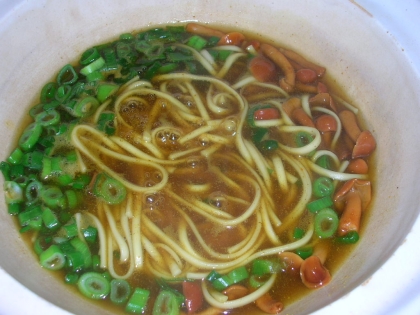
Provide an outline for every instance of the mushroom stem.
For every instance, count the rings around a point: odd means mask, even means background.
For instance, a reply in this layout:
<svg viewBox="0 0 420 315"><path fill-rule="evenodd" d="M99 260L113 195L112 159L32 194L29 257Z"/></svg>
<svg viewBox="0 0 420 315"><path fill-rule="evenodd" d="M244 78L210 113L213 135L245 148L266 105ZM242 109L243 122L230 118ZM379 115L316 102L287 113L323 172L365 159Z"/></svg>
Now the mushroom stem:
<svg viewBox="0 0 420 315"><path fill-rule="evenodd" d="M283 72L285 77L280 80L280 87L289 92L293 90L295 85L295 71L293 67L288 60L279 50L272 46L268 44L261 44L261 50L263 54L274 62Z"/></svg>
<svg viewBox="0 0 420 315"><path fill-rule="evenodd" d="M248 288L245 287L241 285L231 285L223 291L223 295L224 293L228 298L229 302L230 300L234 300L240 298L241 298L247 295L249 291Z"/></svg>
<svg viewBox="0 0 420 315"><path fill-rule="evenodd" d="M194 23L188 23L186 26L186 31L190 33L197 34L195 35L208 36L223 37L225 34L222 32L200 24Z"/></svg>
<svg viewBox="0 0 420 315"><path fill-rule="evenodd" d="M285 49L283 48L279 48L279 51L283 54L289 59L297 63L303 67L304 68L306 68L311 69L315 71L318 77L322 77L325 73L326 69L325 68L307 60L299 54L294 51Z"/></svg>
<svg viewBox="0 0 420 315"><path fill-rule="evenodd" d="M349 110L345 110L339 113L339 117L342 123L342 125L345 131L352 140L355 144L357 140L362 131L360 129L357 123L357 119L355 114Z"/></svg>
<svg viewBox="0 0 420 315"><path fill-rule="evenodd" d="M333 98L332 98L329 93L319 93L309 99L309 102L311 106L320 106L327 107L331 108L334 112L338 112L337 111Z"/></svg>
<svg viewBox="0 0 420 315"><path fill-rule="evenodd" d="M284 103L282 104L282 108L287 115L291 118L292 114L292 112L296 109L301 107L301 102L300 98L292 97Z"/></svg>
<svg viewBox="0 0 420 315"><path fill-rule="evenodd" d="M362 204L360 196L357 192L350 192L347 196L346 200L346 204L343 212L340 218L339 223L338 230L337 232L339 236L345 236L348 232L353 231L359 232L361 216L362 214Z"/></svg>
<svg viewBox="0 0 420 315"><path fill-rule="evenodd" d="M292 113L292 117L293 121L299 125L306 126L310 127L315 128L315 126L312 120L309 116L303 109L304 108L296 108L298 109L294 109Z"/></svg>

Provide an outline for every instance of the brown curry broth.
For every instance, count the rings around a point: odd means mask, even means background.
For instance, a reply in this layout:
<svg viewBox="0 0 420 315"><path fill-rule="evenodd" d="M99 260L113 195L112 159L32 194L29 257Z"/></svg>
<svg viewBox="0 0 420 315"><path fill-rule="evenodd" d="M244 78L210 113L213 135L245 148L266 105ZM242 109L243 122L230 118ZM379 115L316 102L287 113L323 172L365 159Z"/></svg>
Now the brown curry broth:
<svg viewBox="0 0 420 315"><path fill-rule="evenodd" d="M298 277L288 275L283 273L279 275L274 286L270 291L271 294L274 298L279 300L287 306L297 301L312 291L304 286ZM324 265L330 270L332 277L342 264L357 245L351 245L339 246L331 240L321 240L329 245L330 249L329 255ZM159 289L154 279L154 276L144 271L136 271L129 281L133 287L140 287L149 289L151 292L147 313L151 312L152 305L158 293ZM258 309L252 304L239 309L223 312L226 314L254 314ZM137 131L141 131L142 127L147 122L147 110L142 109L138 114L131 117L139 122ZM322 80L339 96L346 95L338 88L336 82L327 76ZM140 168L135 172L128 168L124 171L124 165L116 163L114 165L117 170L122 170L125 175L132 176L129 174L144 174L144 170ZM94 215L96 212L94 205L95 201L87 195L85 202L79 209L89 209ZM98 301L99 305L111 310L116 313L124 312L117 306L113 305L109 300L104 301ZM202 226L203 237L214 241L215 230L205 228L206 223L203 221ZM240 68L235 68L230 74L230 80L233 81L240 76L241 72ZM278 209L280 218L284 217L288 210L293 208L294 203L283 209ZM117 273L123 273L129 268L125 265L120 265L116 264L115 266ZM166 216L165 220L176 220L177 216L172 213L168 215L158 216L162 218ZM368 214L366 210L362 217L362 221L361 226L363 230ZM29 243L32 248L31 239L32 235L28 234L21 235ZM222 238L225 240L233 235L236 229L232 229ZM60 271L55 273L61 282L66 272ZM278 205L283 196L279 194L274 196L276 205ZM282 240L291 239L290 234L283 233L280 237ZM131 177L132 182L144 181L144 177L140 179ZM76 286L67 286L72 290L77 290ZM371 180L373 175L371 170L369 175ZM181 290L180 283L175 287ZM359 118L359 125L363 125ZM246 60L243 60L243 64L246 65ZM149 100L154 101L153 96ZM125 137L130 138L129 134ZM216 244L212 242L213 247ZM264 244L263 247L270 244ZM92 299L88 301L94 302ZM153 209L148 210L153 211Z"/></svg>

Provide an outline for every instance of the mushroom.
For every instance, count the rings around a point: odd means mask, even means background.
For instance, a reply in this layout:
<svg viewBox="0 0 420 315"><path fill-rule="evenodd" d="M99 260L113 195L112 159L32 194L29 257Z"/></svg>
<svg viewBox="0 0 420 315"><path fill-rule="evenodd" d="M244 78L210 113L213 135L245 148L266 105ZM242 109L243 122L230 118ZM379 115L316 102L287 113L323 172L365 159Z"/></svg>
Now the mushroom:
<svg viewBox="0 0 420 315"><path fill-rule="evenodd" d="M327 147L331 146L332 139L334 134L337 130L337 123L336 119L332 116L327 114L325 114L318 117L315 122L315 127L321 132L321 136L323 144Z"/></svg>
<svg viewBox="0 0 420 315"><path fill-rule="evenodd" d="M339 221L338 235L342 236L345 235L351 231L359 232L361 215L371 201L371 182L366 180L353 179L346 182L337 192L334 197L334 202L338 210L343 209L343 211Z"/></svg>
<svg viewBox="0 0 420 315"><path fill-rule="evenodd" d="M332 98L329 93L319 93L309 99L309 104L312 106L320 106L327 107L331 108L334 112L338 112L337 111L333 98Z"/></svg>
<svg viewBox="0 0 420 315"><path fill-rule="evenodd" d="M312 70L316 73L318 77L322 77L325 74L326 70L325 68L307 60L299 54L294 51L285 49L283 48L279 48L279 51L292 61L298 64L303 68L313 69Z"/></svg>
<svg viewBox="0 0 420 315"><path fill-rule="evenodd" d="M356 158L368 156L374 151L376 147L376 143L375 139L372 134L368 131L362 131L359 127L357 123L357 119L355 114L349 110L345 110L341 112L340 111L339 116L341 121L344 129L347 134L352 140L355 144L352 153L352 159Z"/></svg>
<svg viewBox="0 0 420 315"><path fill-rule="evenodd" d="M279 258L282 263L283 263L284 271L287 273L292 274L299 275L301 265L303 261L303 260L300 256L295 253L291 252L283 252L279 254Z"/></svg>
<svg viewBox="0 0 420 315"><path fill-rule="evenodd" d="M351 160L349 163L349 164L346 169L346 172L356 174L367 174L368 172L368 165L365 160L364 160L360 158L356 158L358 159Z"/></svg>
<svg viewBox="0 0 420 315"><path fill-rule="evenodd" d="M280 78L279 86L287 92L293 91L295 84L295 71L293 67L285 56L277 49L275 47L268 44L261 44L261 50L264 55L275 63L282 70L284 74L284 78Z"/></svg>
<svg viewBox="0 0 420 315"><path fill-rule="evenodd" d="M282 104L282 108L289 118L290 117L291 117L294 110L301 107L301 102L300 98L294 97L292 97Z"/></svg>
<svg viewBox="0 0 420 315"><path fill-rule="evenodd" d="M368 156L374 151L376 147L376 143L375 139L372 134L368 131L367 130L362 132L359 136L353 149L352 156L352 158L356 158Z"/></svg>
<svg viewBox="0 0 420 315"><path fill-rule="evenodd" d="M315 124L313 122L311 118L303 109L304 108L297 108L292 111L292 115L291 117L293 121L299 125L315 128Z"/></svg>
<svg viewBox="0 0 420 315"><path fill-rule="evenodd" d="M256 299L255 303L258 308L264 312L268 314L278 314L282 311L283 307L283 303L280 302L273 299L269 293L266 293L260 297Z"/></svg>
<svg viewBox="0 0 420 315"><path fill-rule="evenodd" d="M249 293L249 289L244 286L240 285L231 285L223 291L223 294L227 296L229 301L244 297L245 296Z"/></svg>
<svg viewBox="0 0 420 315"><path fill-rule="evenodd" d="M195 23L188 23L186 26L186 30L187 32L203 36L210 36L219 37L219 38L224 36L225 34L222 32L203 25Z"/></svg>
<svg viewBox="0 0 420 315"><path fill-rule="evenodd" d="M331 280L331 276L328 270L323 265L326 259L328 250L325 244L320 243L315 246L313 254L302 262L300 269L300 274L303 284L307 287L311 289L319 288L328 284Z"/></svg>

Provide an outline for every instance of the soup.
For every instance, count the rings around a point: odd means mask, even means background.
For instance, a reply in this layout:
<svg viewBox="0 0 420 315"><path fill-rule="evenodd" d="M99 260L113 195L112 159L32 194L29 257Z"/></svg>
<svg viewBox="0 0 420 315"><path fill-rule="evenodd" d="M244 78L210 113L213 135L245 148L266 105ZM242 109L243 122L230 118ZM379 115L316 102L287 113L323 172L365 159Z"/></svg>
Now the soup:
<svg viewBox="0 0 420 315"><path fill-rule="evenodd" d="M251 314L259 311L276 315L301 294L328 284L332 276L330 269L358 240L362 219L371 199L371 186L368 161L376 145L371 132L361 129L357 117L358 109L341 98L325 82L325 69L292 51L237 32L225 32L191 22L185 26L169 26L133 34L122 34L118 40L86 50L76 65L66 65L59 71L55 80L45 85L40 92L40 102L28 111L33 120L24 130L15 149L1 166L5 181L5 192L9 213L16 216L21 232L28 236L43 268L58 272L67 284L76 286L85 297L116 305L128 313L169 314L191 313L204 314Z"/></svg>

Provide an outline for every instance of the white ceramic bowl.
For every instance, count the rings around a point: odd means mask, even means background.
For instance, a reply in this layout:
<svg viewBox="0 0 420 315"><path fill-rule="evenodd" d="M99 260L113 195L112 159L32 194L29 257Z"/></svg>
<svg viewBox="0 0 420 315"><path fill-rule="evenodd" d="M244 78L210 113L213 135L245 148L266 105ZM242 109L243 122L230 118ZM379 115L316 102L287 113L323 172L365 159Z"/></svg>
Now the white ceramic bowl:
<svg viewBox="0 0 420 315"><path fill-rule="evenodd" d="M127 1L39 1L11 2L4 0L0 2L0 131L1 161L6 158L12 147L13 140L27 109L35 99L36 93L63 64L74 60L86 48L114 37L121 33L168 22L196 20L255 32L300 52L328 68L328 72L347 93L349 99L354 100L378 142L376 171L375 200L368 225L357 249L334 276L331 284L308 295L303 303L297 303L288 308L288 314L306 314L317 310L344 296L368 279L370 283L359 288L351 294L324 308L318 313L367 314L394 314L408 311L400 305L405 304L413 314L419 314L418 289L413 291L409 288L420 283L418 272L408 261L408 256L419 252L415 242L420 233L418 224L400 248L418 215L420 196L419 165L420 142L417 135L420 116L419 42L413 34L419 27L420 3L412 0L397 4L390 1L370 1L322 0L318 1L300 0L274 1L260 0L224 1L187 0ZM34 257L27 249L3 205L1 196L0 227L0 266L5 270L0 275L17 293L2 286L0 298L0 313L27 314L44 313L108 314L64 287L60 282L38 266ZM12 298L22 294L31 303ZM380 268L395 252L395 256L382 268ZM420 258L413 258L417 266ZM393 286L401 289L386 290Z"/></svg>

